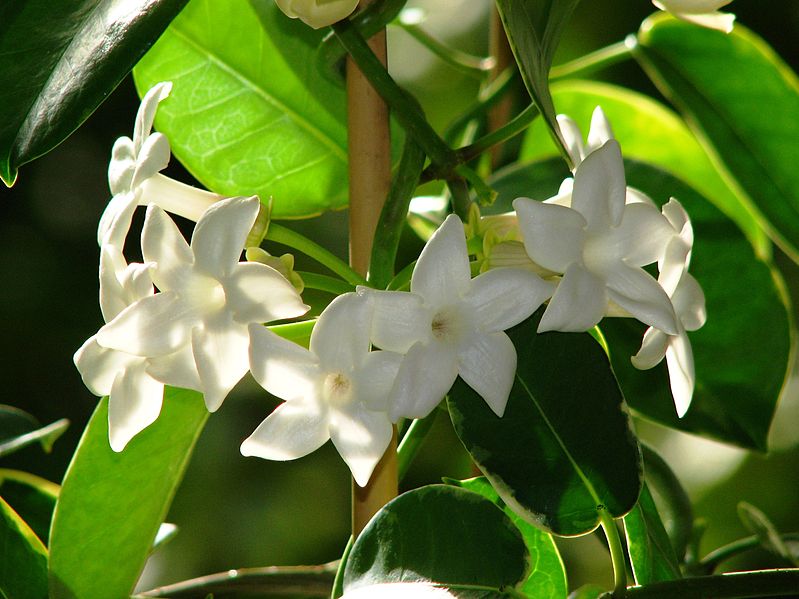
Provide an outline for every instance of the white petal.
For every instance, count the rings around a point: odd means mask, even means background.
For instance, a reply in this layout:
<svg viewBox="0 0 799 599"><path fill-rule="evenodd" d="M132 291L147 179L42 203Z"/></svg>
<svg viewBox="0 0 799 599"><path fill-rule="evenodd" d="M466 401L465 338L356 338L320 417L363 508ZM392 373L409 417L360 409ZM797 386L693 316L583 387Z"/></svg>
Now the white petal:
<svg viewBox="0 0 799 599"><path fill-rule="evenodd" d="M298 2L295 0L291 5L291 10L288 14L292 12L305 23L315 29L328 26L340 20L345 18L355 10L358 0L328 0L324 2ZM282 3L278 5L282 7Z"/></svg>
<svg viewBox="0 0 799 599"><path fill-rule="evenodd" d="M736 16L732 13L712 12L713 13L701 14L677 13L672 13L678 18L705 27L727 33L732 32Z"/></svg>
<svg viewBox="0 0 799 599"><path fill-rule="evenodd" d="M160 413L163 399L164 385L147 375L144 369L144 360L139 360L137 364L132 365L117 377L110 392L108 412L109 438L111 449L117 452L121 452L133 437L155 421Z"/></svg>
<svg viewBox="0 0 799 599"><path fill-rule="evenodd" d="M151 265L135 263L128 265L119 249L114 246L106 244L101 249L99 274L100 284L100 306L105 321L109 322L127 307L140 299L153 294L153 287L149 272Z"/></svg>
<svg viewBox="0 0 799 599"><path fill-rule="evenodd" d="M500 332L487 335L474 335L468 345L462 347L458 353L458 371L461 378L481 396L498 417L503 416L507 402L514 380L517 362L517 355L512 342L505 333Z"/></svg>
<svg viewBox="0 0 799 599"><path fill-rule="evenodd" d="M471 277L464 230L460 219L455 215L450 215L428 241L420 255L413 272L411 282L411 292L421 295L424 299L426 305L432 308L439 308L451 303L462 295L468 290Z"/></svg>
<svg viewBox="0 0 799 599"><path fill-rule="evenodd" d="M579 265L574 264L569 267L558 285L552 298L539 324L538 332L554 331L573 332L580 332L585 331L596 325L603 316L607 302L607 297L604 281L586 270Z"/></svg>
<svg viewBox="0 0 799 599"><path fill-rule="evenodd" d="M662 214L668 221L676 233L682 235L684 230L688 230L688 237L685 239L689 246L693 244L693 234L690 221L689 216L682 205L677 199L672 197L662 208Z"/></svg>
<svg viewBox="0 0 799 599"><path fill-rule="evenodd" d="M192 349L199 376L206 405L210 412L216 411L230 391L249 370L249 335L246 327L233 321L229 312L222 311L206 319L202 326L195 327L192 331Z"/></svg>
<svg viewBox="0 0 799 599"><path fill-rule="evenodd" d="M167 98L171 91L172 87L172 82L161 82L150 88L143 98L137 113L134 128L134 140L136 155L139 152L147 137L152 129L153 123L158 105L161 101Z"/></svg>
<svg viewBox="0 0 799 599"><path fill-rule="evenodd" d="M334 299L320 315L311 335L309 347L310 351L318 357L322 368L326 370L338 370L346 372L359 365L369 351L372 309L372 304L365 298L355 293L347 293Z"/></svg>
<svg viewBox="0 0 799 599"><path fill-rule="evenodd" d="M575 167L580 164L585 155L585 147L582 136L582 132L576 122L566 115L560 114L555 117L559 126L562 139Z"/></svg>
<svg viewBox="0 0 799 599"><path fill-rule="evenodd" d="M371 335L372 343L382 349L405 354L416 341L428 341L431 337L432 310L423 306L423 297L413 293L394 291L378 291L359 287L358 293L370 301L373 309Z"/></svg>
<svg viewBox="0 0 799 599"><path fill-rule="evenodd" d="M170 217L158 206L151 204L147 209L142 234L142 251L145 262L156 263L152 275L155 285L162 291L181 287L185 285L185 280L189 275L188 271L194 260L191 250L177 227Z"/></svg>
<svg viewBox="0 0 799 599"><path fill-rule="evenodd" d="M457 376L458 369L455 349L444 345L433 342L427 344L417 343L407 353L401 364L389 401L389 417L394 422L401 417L410 418L423 418L432 412L450 390Z"/></svg>
<svg viewBox="0 0 799 599"><path fill-rule="evenodd" d="M250 338L249 360L252 373L260 385L270 393L284 400L291 400L316 397L316 389L321 383L321 376L318 358L308 350L278 336L261 325L253 324L248 327Z"/></svg>
<svg viewBox="0 0 799 599"><path fill-rule="evenodd" d="M318 449L330 438L328 430L328 415L324 407L312 401L289 401L278 406L256 429L242 444L240 450L243 456L255 456L267 459L283 461L296 459L304 456Z"/></svg>
<svg viewBox="0 0 799 599"><path fill-rule="evenodd" d="M580 212L587 221L589 230L600 231L616 225L620 222L625 204L626 188L623 163L619 144L614 140L609 140L604 145L587 156L576 170L572 199L572 208Z"/></svg>
<svg viewBox="0 0 799 599"><path fill-rule="evenodd" d="M337 450L349 467L357 484L362 487L366 485L375 467L387 449L393 433L392 425L385 412L371 411L361 404L355 403L345 409L330 411L330 437Z"/></svg>
<svg viewBox="0 0 799 599"><path fill-rule="evenodd" d="M626 191L626 195L625 199L627 204L643 203L653 207L658 207L654 202L649 196L637 189L627 186Z"/></svg>
<svg viewBox="0 0 799 599"><path fill-rule="evenodd" d="M659 8L663 10L678 12L699 14L714 11L730 3L733 0L654 0L653 3Z"/></svg>
<svg viewBox="0 0 799 599"><path fill-rule="evenodd" d="M202 392L203 388L200 380L191 346L187 344L176 352L164 356L147 359L146 372L155 379L167 385Z"/></svg>
<svg viewBox="0 0 799 599"><path fill-rule="evenodd" d="M377 411L388 411L389 396L399 370L403 357L399 354L386 351L373 351L368 353L362 362L361 367L356 374L356 386L358 390L358 399L363 402L367 408Z"/></svg>
<svg viewBox="0 0 799 599"><path fill-rule="evenodd" d="M699 329L705 324L707 317L705 302L705 297L702 289L699 284L693 276L686 272L683 275L672 299L677 314L684 328L688 331L694 331Z"/></svg>
<svg viewBox="0 0 799 599"><path fill-rule="evenodd" d="M137 200L134 193L121 193L114 196L109 202L100 218L97 235L98 243L101 247L106 244L115 245L121 252L130 228L133 214L137 206Z"/></svg>
<svg viewBox="0 0 799 599"><path fill-rule="evenodd" d="M531 259L543 267L556 272L564 272L570 264L580 261L585 240L585 230L587 223L581 214L574 209L555 204L538 202L525 198L518 198L512 203L518 215L520 229L522 233L525 247Z"/></svg>
<svg viewBox="0 0 799 599"><path fill-rule="evenodd" d="M640 370L647 370L652 368L661 362L665 356L669 344L670 336L650 326L646 331L643 338L641 346L637 354L630 359L634 367Z"/></svg>
<svg viewBox="0 0 799 599"><path fill-rule="evenodd" d="M605 273L607 283L608 297L617 303L640 321L661 330L670 335L676 334L678 329L674 310L670 300L661 286L647 273L641 269L620 264Z"/></svg>
<svg viewBox="0 0 799 599"><path fill-rule="evenodd" d="M244 324L255 322L262 323L300 316L309 310L309 306L305 305L296 289L276 270L266 265L254 262L238 263L230 274L222 280L228 309L232 311L235 319Z"/></svg>
<svg viewBox="0 0 799 599"><path fill-rule="evenodd" d="M81 376L84 383L91 392L98 396L109 395L114 381L118 374L127 368L130 363L142 360L140 357L100 346L96 340L96 336L91 336L77 351L72 358Z"/></svg>
<svg viewBox="0 0 799 599"><path fill-rule="evenodd" d="M137 157L137 163L131 183L131 187L135 190L144 182L162 170L168 165L171 154L169 144L166 137L159 133L153 133L145 140Z"/></svg>
<svg viewBox="0 0 799 599"><path fill-rule="evenodd" d="M140 205L155 203L165 210L196 222L201 218L210 206L222 200L224 196L200 189L175 180L162 174L156 173L141 183L137 190L137 195Z"/></svg>
<svg viewBox="0 0 799 599"><path fill-rule="evenodd" d="M609 237L612 243L617 249L617 255L623 257L626 263L632 266L642 266L656 262L663 254L664 250L675 234L669 223L657 209L644 203L633 203L625 206L619 226L611 229Z"/></svg>
<svg viewBox="0 0 799 599"><path fill-rule="evenodd" d="M683 334L670 338L670 343L666 353L670 384L678 416L683 417L690 405L694 391L695 379L693 353L687 334Z"/></svg>
<svg viewBox="0 0 799 599"><path fill-rule="evenodd" d="M487 332L503 331L525 320L547 299L555 292L555 284L544 280L532 273L518 269L505 268L492 270L478 276L473 280L469 291L464 300L471 308L475 321L475 325L479 330Z"/></svg>
<svg viewBox="0 0 799 599"><path fill-rule="evenodd" d="M674 235L670 242L666 246L662 259L658 263L659 272L658 281L661 286L669 297L673 297L680 282L686 272L689 256L691 249L679 236Z"/></svg>
<svg viewBox="0 0 799 599"><path fill-rule="evenodd" d="M601 147L606 142L614 138L612 128L605 114L599 105L593 110L587 144L587 152L589 153Z"/></svg>
<svg viewBox="0 0 799 599"><path fill-rule="evenodd" d="M129 138L124 136L117 139L113 145L108 171L109 187L113 196L130 192L133 190L132 183L136 165L136 151L133 141Z"/></svg>
<svg viewBox="0 0 799 599"><path fill-rule="evenodd" d="M147 357L161 356L172 353L189 341L191 328L197 324L197 317L174 292L163 292L141 299L127 308L98 332L97 339L100 345Z"/></svg>
<svg viewBox="0 0 799 599"><path fill-rule="evenodd" d="M246 198L231 198L213 204L198 222L193 234L191 244L197 267L206 273L219 278L229 274L238 262L244 247L245 241L257 217L261 205L256 196Z"/></svg>
<svg viewBox="0 0 799 599"><path fill-rule="evenodd" d="M372 584L353 589L346 592L340 599L450 599L458 596L444 588L435 586L431 583L419 582L399 582L395 583Z"/></svg>

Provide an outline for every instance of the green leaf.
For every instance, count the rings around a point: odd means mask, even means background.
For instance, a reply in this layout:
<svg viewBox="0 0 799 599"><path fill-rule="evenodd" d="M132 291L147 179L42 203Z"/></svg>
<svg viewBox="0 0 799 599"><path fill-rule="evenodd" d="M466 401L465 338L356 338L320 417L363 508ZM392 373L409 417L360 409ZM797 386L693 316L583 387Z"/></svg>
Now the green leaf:
<svg viewBox="0 0 799 599"><path fill-rule="evenodd" d="M313 70L315 50L325 32L312 30L299 21L286 18L272 0L225 2L193 0L133 71L140 94L161 80L175 83L169 98L160 105L154 124L169 138L174 154L198 180L213 191L227 196L258 194L264 202L273 197L272 218L299 218L345 207L347 174L345 92Z"/></svg>
<svg viewBox="0 0 799 599"><path fill-rule="evenodd" d="M13 184L20 166L50 151L80 126L122 80L188 0L69 0L54 2L47 0L33 0L25 2L4 2L0 8L0 104L3 108L3 118L0 122L0 176L8 186Z"/></svg>
<svg viewBox="0 0 799 599"><path fill-rule="evenodd" d="M360 587L381 583L430 581L446 585L476 585L498 589L517 586L526 579L529 566L527 552L519 531L500 509L480 495L460 488L444 485L430 485L404 493L387 504L377 513L357 538L347 561L344 576L344 593Z"/></svg>
<svg viewBox="0 0 799 599"><path fill-rule="evenodd" d="M549 72L563 29L580 0L497 0L497 5L505 30L528 92L544 118L553 139L557 141L564 158L571 160L560 136L560 131L556 121L556 115L549 87Z"/></svg>
<svg viewBox="0 0 799 599"><path fill-rule="evenodd" d="M0 596L12 599L43 599L47 597L47 550L25 521L0 497L0 546L2 550L2 559L0 559Z"/></svg>
<svg viewBox="0 0 799 599"><path fill-rule="evenodd" d="M678 198L692 218L695 235L690 271L704 289L709 322L701 329L689 334L693 348L697 381L691 408L681 420L675 414L665 362L648 371L639 371L632 366L629 358L639 350L645 327L630 318L606 318L600 324L611 349L613 368L630 406L641 414L668 426L744 447L765 450L768 431L789 366L792 334L784 283L770 263L758 258L741 231L707 200L675 177L653 166L625 160L627 184L643 191L661 205L672 196ZM500 194L491 211L505 211L516 196L523 195L543 200L554 195L563 178L569 175L561 161L555 159L542 162L517 164L497 173L491 183Z"/></svg>
<svg viewBox="0 0 799 599"><path fill-rule="evenodd" d="M34 443L40 443L45 452L49 453L54 443L69 426L69 421L65 419L58 420L44 427L31 415L15 407L0 404L0 458Z"/></svg>
<svg viewBox="0 0 799 599"><path fill-rule="evenodd" d="M796 142L799 137L799 79L763 40L738 23L730 35L674 20L663 15L643 22L634 55L656 86L683 114L699 139L726 166L726 172L740 187L742 197L747 196L764 229L795 261L799 261L799 172L796 168L799 152Z"/></svg>
<svg viewBox="0 0 799 599"><path fill-rule="evenodd" d="M552 537L524 520L505 504L485 477L479 477L460 481L455 480L446 482L466 489L479 494L500 507L521 533L530 556L530 561L533 566L526 581L521 585L520 590L525 596L540 599L561 599L567 595L567 582L563 562Z"/></svg>
<svg viewBox="0 0 799 599"><path fill-rule="evenodd" d="M624 518L624 522L628 549L636 584L641 585L682 578L676 556L653 499L646 484L644 484L636 506Z"/></svg>
<svg viewBox="0 0 799 599"><path fill-rule="evenodd" d="M719 172L702 146L682 119L667 107L647 96L615 85L586 81L566 81L553 84L552 94L558 113L564 113L576 121L587 137L592 113L596 106L601 106L613 127L614 135L621 145L625 157L649 163L678 177L693 187L735 222L742 229L761 255L765 257L770 255L770 241L755 220L747 205L748 199L740 194ZM534 121L524 138L518 161L524 162L556 156L558 152L541 121Z"/></svg>
<svg viewBox="0 0 799 599"><path fill-rule="evenodd" d="M758 538L762 547L796 567L799 561L795 558L771 520L760 510L747 502L743 501L738 503L737 509L739 517L744 526Z"/></svg>
<svg viewBox="0 0 799 599"><path fill-rule="evenodd" d="M53 512L60 488L56 484L29 473L14 470L0 469L0 495L21 517L44 544L48 541L50 526Z"/></svg>
<svg viewBox="0 0 799 599"><path fill-rule="evenodd" d="M167 388L162 411L157 421L134 438L122 453L114 453L108 444L107 398L101 400L86 429L66 474L54 515L50 539L50 592L52 598L97 597L128 597L136 582L185 469L196 441L208 416L201 395L191 391Z"/></svg>
<svg viewBox="0 0 799 599"><path fill-rule="evenodd" d="M606 589L596 584L588 584L580 587L568 595L568 599L599 599L608 592Z"/></svg>
<svg viewBox="0 0 799 599"><path fill-rule="evenodd" d="M558 535L578 535L592 531L599 525L602 506L614 517L624 516L636 503L641 484L641 453L630 424L625 403L605 353L598 343L587 333L535 333L543 309L508 332L518 354L517 374L503 418L499 418L470 387L458 378L450 393L448 404L455 431L502 500L524 519Z"/></svg>

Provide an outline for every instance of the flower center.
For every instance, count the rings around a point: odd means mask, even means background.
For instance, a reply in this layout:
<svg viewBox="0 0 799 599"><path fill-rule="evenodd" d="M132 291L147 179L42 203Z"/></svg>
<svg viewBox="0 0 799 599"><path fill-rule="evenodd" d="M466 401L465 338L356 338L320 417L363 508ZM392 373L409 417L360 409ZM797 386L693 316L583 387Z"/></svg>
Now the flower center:
<svg viewBox="0 0 799 599"><path fill-rule="evenodd" d="M184 293L187 298L194 307L200 311L207 313L213 312L224 307L226 300L224 289L222 285L217 279L203 274L193 273L186 286Z"/></svg>
<svg viewBox="0 0 799 599"><path fill-rule="evenodd" d="M435 313L431 321L431 331L434 338L439 341L448 341L452 342L456 341L460 331L460 319L458 313L451 308L445 308Z"/></svg>
<svg viewBox="0 0 799 599"><path fill-rule="evenodd" d="M351 379L341 372L331 372L325 377L323 385L323 396L326 402L333 405L346 405L352 400L353 394L353 385Z"/></svg>

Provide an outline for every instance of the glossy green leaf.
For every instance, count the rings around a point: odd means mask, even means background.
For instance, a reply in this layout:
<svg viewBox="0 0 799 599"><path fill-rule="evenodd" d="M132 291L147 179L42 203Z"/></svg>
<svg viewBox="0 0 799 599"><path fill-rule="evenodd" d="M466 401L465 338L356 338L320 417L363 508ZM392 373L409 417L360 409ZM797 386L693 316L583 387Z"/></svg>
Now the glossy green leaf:
<svg viewBox="0 0 799 599"><path fill-rule="evenodd" d="M185 469L196 441L208 416L201 395L196 392L167 388L162 411L157 421L134 438L121 454L113 452L108 443L107 399L101 400L86 429L66 474L54 515L50 539L50 594L54 598L97 597L128 597L136 582Z"/></svg>
<svg viewBox="0 0 799 599"><path fill-rule="evenodd" d="M497 6L511 47L517 62L528 92L544 118L553 139L557 140L564 156L569 159L561 139L554 106L549 88L549 73L555 53L564 28L580 0L497 0Z"/></svg>
<svg viewBox="0 0 799 599"><path fill-rule="evenodd" d="M770 242L747 206L748 198L740 193L722 176L692 132L680 117L664 105L643 94L611 84L586 81L565 81L552 84L552 94L557 112L568 115L580 125L585 136L587 136L592 113L596 106L601 106L613 127L615 137L619 142L625 157L649 163L673 174L692 186L738 224L762 256L770 256ZM523 162L556 156L558 152L541 120L536 120L525 134L519 158Z"/></svg>
<svg viewBox="0 0 799 599"><path fill-rule="evenodd" d="M448 405L456 433L504 502L524 519L558 535L577 535L593 531L599 524L602 505L614 517L624 516L636 503L641 484L641 453L629 421L626 405L605 353L598 343L587 333L536 333L542 309L508 332L518 354L517 374L503 418L497 417L475 391L459 379L450 392Z"/></svg>
<svg viewBox="0 0 799 599"><path fill-rule="evenodd" d="M54 442L65 432L69 425L69 420L65 419L61 419L48 425L30 431L20 435L5 439L0 442L0 457L7 455L34 443L39 443L44 451L49 453L52 449Z"/></svg>
<svg viewBox="0 0 799 599"><path fill-rule="evenodd" d="M744 526L757 537L761 544L765 549L782 558L795 567L797 567L799 560L795 558L783 539L775 526L767 516L759 509L747 502L743 501L738 504L737 509L739 517Z"/></svg>
<svg viewBox="0 0 799 599"><path fill-rule="evenodd" d="M15 511L0 497L0 547L2 551L0 561L0 596L12 599L45 599L47 595L47 550L37 536Z"/></svg>
<svg viewBox="0 0 799 599"><path fill-rule="evenodd" d="M33 0L25 2L8 1L0 4L0 104L3 108L3 118L0 122L0 176L8 186L14 184L19 166L45 154L69 136L96 109L127 74L188 0Z"/></svg>
<svg viewBox="0 0 799 599"><path fill-rule="evenodd" d="M161 104L154 124L169 137L173 152L197 179L214 192L232 196L258 194L263 201L273 197L273 218L305 217L345 207L347 174L345 92L314 71L315 49L325 32L312 30L300 21L286 18L272 0L217 2L210 0L193 0L133 71L140 94L158 82L169 80L174 84L170 97Z"/></svg>
<svg viewBox="0 0 799 599"><path fill-rule="evenodd" d="M639 349L645 327L633 319L609 318L602 321L601 327L610 345L613 368L630 406L641 414L671 427L745 447L765 450L768 431L789 366L792 331L782 278L768 263L758 258L746 238L734 224L709 202L675 177L655 167L628 160L625 164L628 184L643 191L662 205L672 196L679 199L690 215L696 235L690 270L703 288L706 297L708 322L701 330L689 334L693 347L697 381L691 408L681 420L676 415L670 392L665 362L648 371L638 371L629 360ZM569 174L559 159L538 163L518 164L497 174L491 184L500 192L494 210L508 209L514 197L523 195L543 200L555 194L562 179Z"/></svg>
<svg viewBox="0 0 799 599"><path fill-rule="evenodd" d="M680 572L676 556L653 499L646 484L644 484L636 506L624 518L624 526L626 534L628 550L636 584L640 585L681 578Z"/></svg>
<svg viewBox="0 0 799 599"><path fill-rule="evenodd" d="M567 581L563 563L557 548L551 536L524 520L505 504L485 477L478 477L466 480L447 482L479 494L500 507L520 531L530 556L530 561L533 566L526 581L521 585L519 590L527 597L534 597L538 599L563 599L567 594Z"/></svg>
<svg viewBox="0 0 799 599"><path fill-rule="evenodd" d="M681 111L699 139L725 166L727 171L762 216L759 222L777 243L795 260L799 260L799 171L795 168L799 155L799 79L763 40L738 23L730 35L695 26L660 15L644 22L639 35L639 42L634 55L661 92Z"/></svg>
<svg viewBox="0 0 799 599"><path fill-rule="evenodd" d="M53 512L59 491L59 486L49 481L29 473L14 470L0 469L0 495L21 517L44 544L48 542L50 526Z"/></svg>
<svg viewBox="0 0 799 599"><path fill-rule="evenodd" d="M482 496L460 488L444 485L431 485L404 493L387 504L377 513L357 538L347 561L344 576L344 593L361 587L382 583L430 581L447 585L476 585L498 589L517 586L526 579L529 565L527 552L519 531L500 509Z"/></svg>

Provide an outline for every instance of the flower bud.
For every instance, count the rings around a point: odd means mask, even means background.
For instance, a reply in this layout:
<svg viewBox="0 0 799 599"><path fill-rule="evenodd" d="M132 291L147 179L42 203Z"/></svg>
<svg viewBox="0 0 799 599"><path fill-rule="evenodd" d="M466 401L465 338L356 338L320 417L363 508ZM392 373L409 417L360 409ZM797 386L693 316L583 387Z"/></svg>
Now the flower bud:
<svg viewBox="0 0 799 599"><path fill-rule="evenodd" d="M359 0L275 0L281 11L291 18L298 18L311 27L317 29L330 25L349 16L356 8Z"/></svg>

